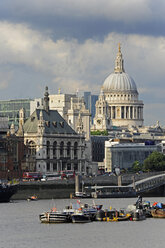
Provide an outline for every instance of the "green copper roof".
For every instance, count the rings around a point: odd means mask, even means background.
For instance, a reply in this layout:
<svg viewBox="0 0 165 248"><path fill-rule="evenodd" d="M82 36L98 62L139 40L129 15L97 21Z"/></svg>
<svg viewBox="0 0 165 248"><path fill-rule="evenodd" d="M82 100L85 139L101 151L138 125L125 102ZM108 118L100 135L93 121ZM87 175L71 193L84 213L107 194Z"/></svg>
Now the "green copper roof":
<svg viewBox="0 0 165 248"><path fill-rule="evenodd" d="M23 129L24 129L24 133L37 133L38 129L38 124L40 120L40 113L42 110L43 119L44 121L45 133L50 134L76 134L76 133L68 124L64 119L58 112L57 110L49 110L48 112L43 109L36 109L33 113L27 120L24 124Z"/></svg>

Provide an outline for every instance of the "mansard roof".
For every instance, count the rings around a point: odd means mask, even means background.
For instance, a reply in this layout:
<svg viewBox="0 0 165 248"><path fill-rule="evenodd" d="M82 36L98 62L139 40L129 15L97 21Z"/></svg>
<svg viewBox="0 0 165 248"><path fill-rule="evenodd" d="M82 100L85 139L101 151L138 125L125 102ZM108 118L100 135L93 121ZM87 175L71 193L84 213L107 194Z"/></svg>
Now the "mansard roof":
<svg viewBox="0 0 165 248"><path fill-rule="evenodd" d="M64 119L58 112L57 110L51 110L47 111L43 109L36 109L33 113L27 120L24 124L23 129L24 129L24 133L37 133L38 131L38 125L41 121L41 113L44 127L45 129L44 133L51 134L77 134L68 124ZM42 114L41 112L42 110Z"/></svg>

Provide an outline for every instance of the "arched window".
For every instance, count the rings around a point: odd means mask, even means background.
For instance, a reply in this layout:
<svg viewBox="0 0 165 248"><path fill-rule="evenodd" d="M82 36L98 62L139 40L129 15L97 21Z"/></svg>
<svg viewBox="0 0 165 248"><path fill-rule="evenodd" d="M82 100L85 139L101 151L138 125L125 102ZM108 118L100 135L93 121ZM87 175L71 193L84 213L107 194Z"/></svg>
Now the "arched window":
<svg viewBox="0 0 165 248"><path fill-rule="evenodd" d="M74 144L74 158L77 158L78 152L78 143L76 141Z"/></svg>
<svg viewBox="0 0 165 248"><path fill-rule="evenodd" d="M57 144L56 140L53 144L53 157L55 158L57 155Z"/></svg>
<svg viewBox="0 0 165 248"><path fill-rule="evenodd" d="M57 163L53 163L53 171L57 171Z"/></svg>
<svg viewBox="0 0 165 248"><path fill-rule="evenodd" d="M64 144L63 140L60 144L60 156L63 156L64 154Z"/></svg>
<svg viewBox="0 0 165 248"><path fill-rule="evenodd" d="M67 145L67 156L70 157L71 153L71 142L68 142Z"/></svg>
<svg viewBox="0 0 165 248"><path fill-rule="evenodd" d="M36 143L35 145L34 141L30 141L28 145L28 153L30 156L35 155L36 155Z"/></svg>
<svg viewBox="0 0 165 248"><path fill-rule="evenodd" d="M46 146L47 152L47 156L49 159L50 155L50 143L51 142L47 141L47 148Z"/></svg>
<svg viewBox="0 0 165 248"><path fill-rule="evenodd" d="M48 173L50 170L50 163L48 161L47 165L47 169L46 167Z"/></svg>

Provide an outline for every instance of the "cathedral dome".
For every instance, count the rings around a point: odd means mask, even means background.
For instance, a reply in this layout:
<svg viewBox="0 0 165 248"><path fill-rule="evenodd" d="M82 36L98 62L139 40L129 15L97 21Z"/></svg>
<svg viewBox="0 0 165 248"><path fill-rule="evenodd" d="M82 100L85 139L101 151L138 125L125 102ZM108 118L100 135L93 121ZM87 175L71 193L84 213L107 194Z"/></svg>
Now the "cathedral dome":
<svg viewBox="0 0 165 248"><path fill-rule="evenodd" d="M120 93L133 93L138 94L135 82L134 81L124 70L124 64L120 47L120 43L119 46L119 48L115 62L115 67L114 72L109 75L105 80L103 86L103 91L105 92Z"/></svg>
<svg viewBox="0 0 165 248"><path fill-rule="evenodd" d="M124 72L118 73L119 72L115 73L116 72L112 73L105 79L103 86L103 89L104 91L117 92L137 93L137 90L136 85L134 81L128 74Z"/></svg>

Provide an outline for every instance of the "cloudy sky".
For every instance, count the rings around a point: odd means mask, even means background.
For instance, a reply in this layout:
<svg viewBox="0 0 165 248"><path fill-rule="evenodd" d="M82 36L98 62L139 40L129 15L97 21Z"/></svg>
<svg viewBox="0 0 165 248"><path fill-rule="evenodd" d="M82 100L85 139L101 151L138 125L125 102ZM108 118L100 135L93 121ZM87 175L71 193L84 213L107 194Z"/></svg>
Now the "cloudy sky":
<svg viewBox="0 0 165 248"><path fill-rule="evenodd" d="M139 97L144 103L144 116L146 125L155 124L158 119L161 125L165 127L165 25L165 0L159 0L66 0L0 0L0 100L11 99L42 97L46 84L49 88L49 94L56 94L60 87L63 93L75 93L78 89L79 92L90 91L94 94L99 94L100 90L105 78L114 70L114 62L117 51L118 43L121 43L124 60L125 71L135 80L139 93Z"/></svg>

